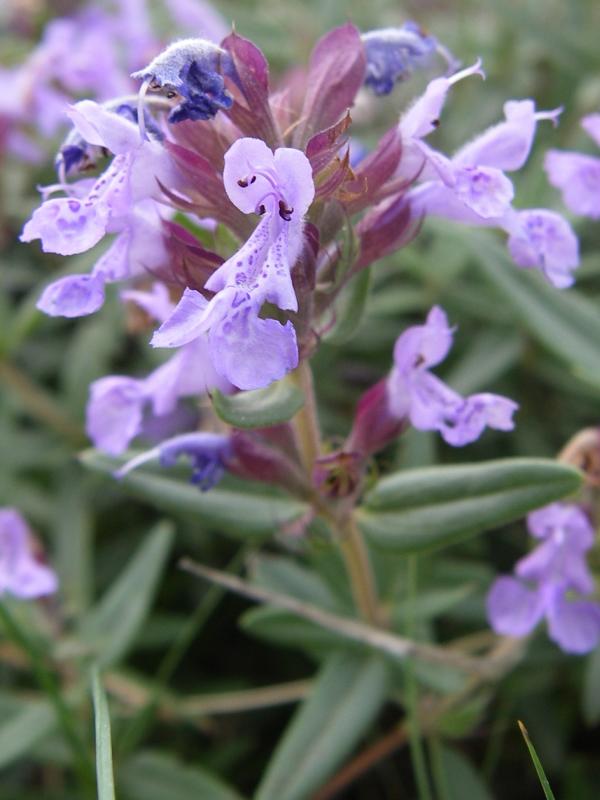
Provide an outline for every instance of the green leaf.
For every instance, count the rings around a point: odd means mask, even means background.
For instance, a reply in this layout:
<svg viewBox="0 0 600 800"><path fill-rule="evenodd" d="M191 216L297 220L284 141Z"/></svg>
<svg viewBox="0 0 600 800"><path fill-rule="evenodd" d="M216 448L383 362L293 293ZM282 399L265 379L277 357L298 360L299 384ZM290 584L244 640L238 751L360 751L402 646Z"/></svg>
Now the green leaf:
<svg viewBox="0 0 600 800"><path fill-rule="evenodd" d="M557 290L539 275L528 273L515 267L504 248L494 237L482 231L470 231L465 241L472 247L479 268L516 315L529 333L545 347L565 362L573 374L600 390L600 350L597 343L600 339L600 318L597 305L573 290Z"/></svg>
<svg viewBox="0 0 600 800"><path fill-rule="evenodd" d="M118 775L120 792L130 800L195 800L241 800L241 796L207 771L196 767L188 767L170 756L160 753L147 752L137 755L121 767Z"/></svg>
<svg viewBox="0 0 600 800"><path fill-rule="evenodd" d="M492 796L482 778L472 765L460 752L442 745L439 749L439 762L438 767L441 772L445 791L444 794L445 800L492 800Z"/></svg>
<svg viewBox="0 0 600 800"><path fill-rule="evenodd" d="M547 778L543 767L528 733L527 729L521 721L518 721L519 727L527 746L546 799L547 800L556 800Z"/></svg>
<svg viewBox="0 0 600 800"><path fill-rule="evenodd" d="M29 704L3 721L0 726L0 768L3 768L15 760L28 755L33 747L56 729L57 725L55 711L50 703L42 702L37 702Z"/></svg>
<svg viewBox="0 0 600 800"><path fill-rule="evenodd" d="M249 634L261 639L281 646L321 653L326 649L338 648L342 646L347 646L344 637L286 611L272 607L265 606L248 610L241 616L239 623L243 630ZM361 649L359 644L355 644L356 649Z"/></svg>
<svg viewBox="0 0 600 800"><path fill-rule="evenodd" d="M587 724L591 727L597 725L600 720L600 647L597 647L595 651L591 653L586 662L583 685L582 702L582 710L583 716Z"/></svg>
<svg viewBox="0 0 600 800"><path fill-rule="evenodd" d="M160 523L145 539L129 563L99 602L80 620L80 638L95 650L97 664L103 666L115 663L123 657L132 644L147 615L153 600L173 542L173 527L167 523Z"/></svg>
<svg viewBox="0 0 600 800"><path fill-rule="evenodd" d="M112 754L110 719L106 697L100 681L99 671L95 668L92 672L92 687L95 721L96 763L96 772L98 792L98 800L115 800Z"/></svg>
<svg viewBox="0 0 600 800"><path fill-rule="evenodd" d="M580 487L582 476L578 471L552 460L519 458L464 465L424 468L397 473L382 479L367 496L364 504L357 512L358 524L373 543L400 552L416 552L446 545L522 517L525 513L572 493Z"/></svg>
<svg viewBox="0 0 600 800"><path fill-rule="evenodd" d="M357 331L363 316L366 306L370 288L370 269L366 268L353 278L340 294L335 303L334 310L336 322L332 329L325 334L323 338L328 344L340 345L352 338Z"/></svg>
<svg viewBox="0 0 600 800"><path fill-rule="evenodd" d="M239 538L250 535L265 536L306 513L306 506L288 498L253 494L217 487L203 493L196 487L175 477L140 469L125 476L119 483L126 491L158 508L169 512L193 514L198 520ZM115 459L90 449L81 456L82 463L94 471L111 474L123 463L124 459Z"/></svg>
<svg viewBox="0 0 600 800"><path fill-rule="evenodd" d="M278 746L255 796L259 800L305 800L327 779L352 750L368 728L384 702L387 684L387 673L383 660L375 656L360 656L340 651L328 658L322 667L311 694L298 710Z"/></svg>
<svg viewBox="0 0 600 800"><path fill-rule="evenodd" d="M265 428L288 421L304 406L304 397L301 391L288 380L281 380L263 389L241 392L235 395L228 396L215 389L212 395L213 407L217 415L227 423L237 428Z"/></svg>

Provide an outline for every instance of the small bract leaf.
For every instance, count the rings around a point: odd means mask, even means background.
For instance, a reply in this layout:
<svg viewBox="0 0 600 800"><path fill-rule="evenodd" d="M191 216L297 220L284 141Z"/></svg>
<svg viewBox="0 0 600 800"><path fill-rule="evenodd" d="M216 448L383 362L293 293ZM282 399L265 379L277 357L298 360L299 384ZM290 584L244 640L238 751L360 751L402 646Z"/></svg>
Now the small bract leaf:
<svg viewBox="0 0 600 800"><path fill-rule="evenodd" d="M239 394L227 396L216 390L212 393L213 405L216 414L224 421L237 428L264 428L283 423L291 419L304 405L304 397L301 391L290 382L286 380L281 380L263 389L241 392Z"/></svg>
<svg viewBox="0 0 600 800"><path fill-rule="evenodd" d="M520 518L528 512L572 493L580 487L583 478L579 471L552 460L519 458L456 466L445 466L412 470L393 474L380 481L367 496L357 515L359 525L373 543L401 552L413 552L445 546L461 539Z"/></svg>

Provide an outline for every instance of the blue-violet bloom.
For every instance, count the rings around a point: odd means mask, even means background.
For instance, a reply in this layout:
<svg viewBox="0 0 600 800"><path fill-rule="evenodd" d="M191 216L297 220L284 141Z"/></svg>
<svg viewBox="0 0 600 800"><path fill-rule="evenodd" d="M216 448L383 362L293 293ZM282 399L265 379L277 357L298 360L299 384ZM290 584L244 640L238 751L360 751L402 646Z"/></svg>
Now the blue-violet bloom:
<svg viewBox="0 0 600 800"><path fill-rule="evenodd" d="M172 44L156 57L144 68L132 74L132 77L144 81L140 90L140 103L141 105L146 91L159 91L170 98L177 98L177 103L170 113L168 119L172 124L186 120L205 120L213 118L220 109L230 108L233 101L231 96L225 88L223 73L231 70L231 59L228 53L213 42L203 39L185 39Z"/></svg>
<svg viewBox="0 0 600 800"><path fill-rule="evenodd" d="M364 83L377 95L387 95L392 91L396 83L409 78L415 69L427 67L436 53L441 53L448 61L453 61L446 50L438 42L436 38L428 34L415 22L408 21L400 27L394 27L370 31L361 37L365 50L367 67Z"/></svg>
<svg viewBox="0 0 600 800"><path fill-rule="evenodd" d="M233 447L229 436L220 434L204 432L196 432L176 436L163 442L159 446L137 456L130 460L114 473L116 478L121 478L144 463L157 459L162 467L173 467L181 455L188 457L192 466L192 473L191 482L199 487L201 491L206 491L214 487L222 478L227 468L227 462L233 455Z"/></svg>

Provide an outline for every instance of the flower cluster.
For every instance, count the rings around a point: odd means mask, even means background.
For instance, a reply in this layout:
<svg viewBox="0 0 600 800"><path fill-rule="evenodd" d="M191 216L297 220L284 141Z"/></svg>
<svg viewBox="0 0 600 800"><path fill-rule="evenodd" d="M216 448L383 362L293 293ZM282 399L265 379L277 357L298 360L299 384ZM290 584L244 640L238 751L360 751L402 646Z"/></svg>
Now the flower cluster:
<svg viewBox="0 0 600 800"><path fill-rule="evenodd" d="M95 313L103 304L108 283L125 284L122 300L140 305L159 326L150 340L153 347L175 349L177 353L145 377L107 376L92 384L86 426L94 445L112 455L122 454L134 439L159 428L167 439L150 453L169 463L170 431L178 454L182 429L172 421L189 401L216 390L227 393L264 388L282 379L312 354L344 288L360 271L411 241L425 215L442 215L466 224L495 226L507 231L509 248L518 266L537 267L557 287L569 286L577 259L577 242L566 220L544 209L521 211L512 208L514 189L506 173L521 168L529 155L539 120L557 121L559 111L538 112L532 100L508 101L503 120L448 157L424 141L440 124L441 111L452 88L471 75L483 75L480 62L458 72L452 55L433 37L409 22L402 27L362 34L349 23L328 33L317 44L306 69L271 89L267 62L256 45L234 33L217 43L208 39L184 39L169 46L132 75L141 83L138 96L76 102L67 112L73 127L58 156L59 183L44 190L44 201L23 229L22 240L40 239L43 250L68 255L87 251L109 236L114 237L88 274L66 275L45 288L37 306L48 315L74 317ZM449 445L463 446L477 439L486 427L511 431L516 402L487 392L463 398L430 371L445 358L453 339L444 311L434 307L423 324L408 329L397 339L392 372L361 401L346 449L353 464L377 450L409 424L418 429L438 431ZM417 69L432 68L439 54L446 63L448 74L435 78L371 151L350 162L348 135L351 124L350 110L361 91L385 95ZM357 247L349 263L339 242L348 220L352 220ZM228 245L208 249L212 231L228 230ZM109 158L103 172L92 178L86 173ZM194 452L213 452L202 439Z"/></svg>
<svg viewBox="0 0 600 800"><path fill-rule="evenodd" d="M519 637L528 635L542 619L546 618L550 637L565 651L571 653L585 653L594 649L600 641L600 603L581 598L589 597L594 591L594 581L586 562L586 553L594 544L595 532L586 513L576 504L554 503L530 514L527 519L528 529L532 536L541 542L531 553L518 561L515 567L515 577L505 576L497 578L487 598L488 617L494 630L502 634Z"/></svg>

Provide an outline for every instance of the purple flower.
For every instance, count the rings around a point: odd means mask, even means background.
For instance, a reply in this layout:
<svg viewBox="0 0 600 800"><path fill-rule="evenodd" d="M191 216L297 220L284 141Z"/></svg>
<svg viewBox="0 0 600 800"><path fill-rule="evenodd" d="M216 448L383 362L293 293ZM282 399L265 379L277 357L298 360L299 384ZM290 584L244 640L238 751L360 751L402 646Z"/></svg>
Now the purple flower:
<svg viewBox="0 0 600 800"><path fill-rule="evenodd" d="M91 248L108 233L119 233L118 237L95 265L90 275L67 276L47 287L37 306L47 314L73 317L94 313L104 302L104 285L108 282L123 280L156 268L164 262L166 251L162 241L161 220L153 197L159 197L159 181L171 186L177 180L169 155L157 141L141 141L137 127L133 122L90 101L82 101L71 108L69 112L79 134L92 145L108 149L116 155L107 170L90 186L86 179L66 186L71 196L46 200L35 212L24 228L21 239L27 242L40 237L43 250L68 255L83 252Z"/></svg>
<svg viewBox="0 0 600 800"><path fill-rule="evenodd" d="M140 93L141 104L147 90L160 92L178 100L168 119L172 124L186 120L205 120L213 118L220 109L230 108L233 101L231 96L225 88L222 70L231 70L230 58L226 51L209 40L201 39L185 39L172 44L142 69L132 74L132 77L143 81Z"/></svg>
<svg viewBox="0 0 600 800"><path fill-rule="evenodd" d="M423 153L427 161L420 176L427 179L408 193L413 216L435 215L467 224L502 228L509 234L508 247L513 260L521 267L539 269L556 288L565 288L573 283L572 272L579 264L578 241L567 221L556 213L543 209L530 209L519 211L512 208L513 185L503 172L521 168L529 155L538 121L544 119L556 120L560 110L536 113L533 100L509 101L505 106L505 121L493 126L462 148L450 159L429 149Z"/></svg>
<svg viewBox="0 0 600 800"><path fill-rule="evenodd" d="M174 169L169 156L159 143L141 140L136 126L122 116L111 112L92 101L84 100L69 109L69 114L79 134L90 144L106 148L116 155L112 163L93 185L88 193L80 199L73 197L57 198L45 201L34 213L31 220L24 227L21 240L27 242L40 237L43 250L68 255L84 252L92 247L107 233L122 229L124 220L134 204L152 197L159 197L158 181L171 186L175 179Z"/></svg>
<svg viewBox="0 0 600 800"><path fill-rule="evenodd" d="M38 309L51 316L77 317L92 314L104 304L106 284L128 280L147 274L165 263L167 256L162 233L161 220L154 201L148 200L140 203L122 222L123 229L93 267L90 274L76 274L63 277L47 286L37 303Z"/></svg>
<svg viewBox="0 0 600 800"><path fill-rule="evenodd" d="M58 589L58 581L54 571L37 560L32 551L32 537L24 518L14 508L0 508L0 594L9 593L19 598L26 599L34 598L50 594Z"/></svg>
<svg viewBox="0 0 600 800"><path fill-rule="evenodd" d="M315 194L310 164L303 152L290 148L279 148L274 153L259 139L242 138L236 141L225 155L224 184L230 199L243 213L260 213L263 218L242 248L216 270L206 283L204 288L217 293L209 303L198 291L187 288L174 312L153 336L152 345L159 347L178 347L188 343L207 330L211 357L217 371L240 389L261 388L282 377L297 365L298 355L294 328L289 321L284 325L273 319L264 319L258 316L265 301L273 303L283 310L295 311L298 307L291 277L291 270L301 248L303 235L303 218Z"/></svg>
<svg viewBox="0 0 600 800"><path fill-rule="evenodd" d="M408 328L396 341L394 352L395 365L387 380L389 411L398 419L408 418L413 426L420 430L438 430L446 442L454 446L463 446L477 439L482 433L486 426L500 430L512 430L514 426L512 416L519 406L508 398L488 393L478 394L463 398L430 372L429 368L439 364L446 356L452 344L453 332L442 309L436 306L429 313L425 324Z"/></svg>
<svg viewBox="0 0 600 800"><path fill-rule="evenodd" d="M573 592L584 597L594 593L594 582L586 562L585 554L593 545L595 532L584 512L576 504L554 503L530 514L527 521L530 533L542 542L531 553L518 561L515 567L516 577L502 576L496 580L487 598L488 617L493 628L498 633L514 636L527 636L543 618L547 619L550 638L566 652L583 653L595 648L600 640L600 604L586 600L570 598Z"/></svg>
<svg viewBox="0 0 600 800"><path fill-rule="evenodd" d="M227 393L231 391L232 386L216 372L209 356L207 338L204 334L183 347L170 359L144 378L138 379L125 376L108 376L91 383L90 398L87 408L87 432L96 447L112 455L118 455L125 451L133 439L142 433L149 413L156 417L164 417L174 412L180 399L200 395L215 387ZM123 299L133 301L159 321L166 319L173 309L166 286L156 283L152 292L131 291L122 293Z"/></svg>
<svg viewBox="0 0 600 800"><path fill-rule="evenodd" d="M386 95L390 93L397 82L407 79L415 69L427 67L435 53L441 53L450 62L454 61L434 37L428 34L415 22L408 21L400 27L375 30L362 35L361 39L365 49L367 67L364 83L378 95Z"/></svg>
<svg viewBox="0 0 600 800"><path fill-rule="evenodd" d="M550 283L560 289L569 287L574 283L573 270L579 266L579 244L576 236L568 222L558 213L545 209L528 209L510 213L505 216L503 227L509 233L508 248L511 256L517 265L526 268L535 268L541 271Z"/></svg>
<svg viewBox="0 0 600 800"><path fill-rule="evenodd" d="M575 214L589 217L593 219L600 219L600 157L591 156L569 151L549 150L546 155L545 162L545 169L551 184L562 191L563 199L567 207ZM582 119L581 126L596 143L600 146L600 114L591 114Z"/></svg>
<svg viewBox="0 0 600 800"><path fill-rule="evenodd" d="M199 487L201 491L206 491L214 487L222 478L227 468L227 462L233 455L233 447L229 436L205 432L197 432L177 436L163 442L159 446L137 456L129 461L114 473L116 478L121 478L137 467L157 458L162 467L173 467L181 455L187 456L190 460L192 467L192 473L191 482Z"/></svg>

